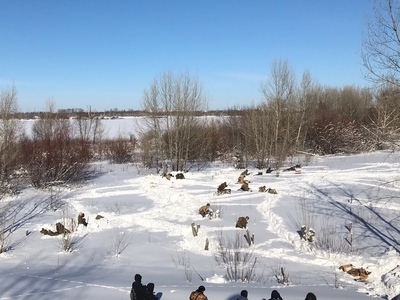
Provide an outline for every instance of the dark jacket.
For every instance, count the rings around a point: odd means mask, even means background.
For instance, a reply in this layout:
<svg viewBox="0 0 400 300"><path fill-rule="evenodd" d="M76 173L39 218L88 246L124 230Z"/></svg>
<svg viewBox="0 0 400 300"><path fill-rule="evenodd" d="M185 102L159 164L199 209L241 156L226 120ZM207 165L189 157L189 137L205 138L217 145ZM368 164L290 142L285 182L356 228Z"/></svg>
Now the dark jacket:
<svg viewBox="0 0 400 300"><path fill-rule="evenodd" d="M86 221L84 213L80 212L78 216L78 225L80 224L84 224L82 225L86 226L88 225Z"/></svg>
<svg viewBox="0 0 400 300"><path fill-rule="evenodd" d="M142 285L142 283L138 281L134 281L132 284L132 288L135 292L136 296L136 300L145 300L146 286Z"/></svg>
<svg viewBox="0 0 400 300"><path fill-rule="evenodd" d="M147 284L145 296L145 300L158 300L158 299L154 294L154 284L152 283L148 283L150 284Z"/></svg>

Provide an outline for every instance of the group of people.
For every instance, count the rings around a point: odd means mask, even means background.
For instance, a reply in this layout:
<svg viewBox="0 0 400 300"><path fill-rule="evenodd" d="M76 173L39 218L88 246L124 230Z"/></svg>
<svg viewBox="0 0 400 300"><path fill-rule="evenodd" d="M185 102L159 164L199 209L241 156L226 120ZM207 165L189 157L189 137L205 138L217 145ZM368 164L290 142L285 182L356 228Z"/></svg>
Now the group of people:
<svg viewBox="0 0 400 300"><path fill-rule="evenodd" d="M139 273L134 276L134 281L132 284L132 288L130 294L130 299L133 300L158 300L158 298L154 294L154 290L155 286L154 283L148 283L147 285L143 285L142 282L142 277Z"/></svg>
<svg viewBox="0 0 400 300"><path fill-rule="evenodd" d="M140 274L136 274L134 278L134 282L132 283L132 287L130 295L130 300L158 300L157 296L154 293L154 283L149 283L146 285L142 285L142 277ZM208 300L207 296L204 293L206 289L202 284L197 289L190 294L189 300ZM271 292L271 298L268 300L283 300L280 294L276 289ZM242 290L238 299L236 300L248 300L248 290ZM317 300L315 294L310 292L306 296L305 300Z"/></svg>
<svg viewBox="0 0 400 300"><path fill-rule="evenodd" d="M191 292L189 300L208 300L207 296L205 296L204 291L205 291L205 287L201 285L201 287L200 285L196 291ZM271 293L271 298L268 300L283 300L283 299L280 294L277 290L273 290ZM242 290L238 299L236 300L248 300L248 291L246 290ZM314 293L310 292L306 296L305 300L317 300L317 299Z"/></svg>
<svg viewBox="0 0 400 300"><path fill-rule="evenodd" d="M268 300L283 300L283 299L280 294L277 290L273 290L271 293L271 298ZM242 290L240 294L240 297L236 300L248 300L248 291L246 290ZM305 300L317 300L315 294L310 292L310 293L307 294Z"/></svg>

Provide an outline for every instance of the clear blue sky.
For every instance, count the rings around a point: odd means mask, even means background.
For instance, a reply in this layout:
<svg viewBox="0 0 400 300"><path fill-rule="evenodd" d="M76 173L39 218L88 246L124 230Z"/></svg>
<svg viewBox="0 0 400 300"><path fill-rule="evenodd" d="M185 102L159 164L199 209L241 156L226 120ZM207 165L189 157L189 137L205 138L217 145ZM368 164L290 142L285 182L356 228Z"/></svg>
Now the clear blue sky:
<svg viewBox="0 0 400 300"><path fill-rule="evenodd" d="M0 89L4 90L14 85L18 92L18 101L21 111L39 111L45 109L47 101L52 100L56 103L56 108L91 108L97 110L114 109L141 109L143 91L149 87L153 80L165 71L172 71L175 75L187 72L199 79L208 95L210 109L225 109L234 105L241 106L262 101L260 83L268 80L272 62L278 59L287 60L295 69L299 79L304 71L308 70L316 81L323 85L342 87L346 85L368 86L362 77L362 63L360 55L362 36L365 29L365 16L372 11L370 1L364 0L156 0L0 0Z"/></svg>

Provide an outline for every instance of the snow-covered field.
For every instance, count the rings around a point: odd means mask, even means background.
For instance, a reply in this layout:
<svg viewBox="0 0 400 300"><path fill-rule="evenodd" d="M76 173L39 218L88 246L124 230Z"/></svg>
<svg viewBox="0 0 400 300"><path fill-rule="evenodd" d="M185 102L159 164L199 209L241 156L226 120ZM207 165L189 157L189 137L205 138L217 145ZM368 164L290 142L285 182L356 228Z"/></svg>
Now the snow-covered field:
<svg viewBox="0 0 400 300"><path fill-rule="evenodd" d="M237 170L228 165L216 164L200 172L187 172L183 180L167 179L133 165L114 165L102 162L92 166L97 174L83 184L65 189L54 188L52 194L28 188L16 197L2 199L8 203L20 204L16 230L9 241L10 250L0 255L0 299L129 299L130 286L136 273L143 275L143 283L153 282L160 299L187 300L191 291L201 285L205 286L208 299L234 300L242 289L249 290L249 299L269 299L272 290L277 289L285 300L303 299L308 292L313 291L319 299L365 299L373 297L391 299L400 293L400 217L399 182L400 153L378 152L354 156L314 157L306 164L301 157L292 164L302 163L301 174L286 172L256 175L261 170L249 169L252 192L239 191L238 177L243 170ZM215 260L221 235L227 240L239 237L243 247L257 257L257 280L253 282L233 282L224 279L225 271ZM42 228L55 230L55 224L65 219L76 219L79 212L84 212L89 222L87 227L80 226L72 235L73 252L63 252L59 236L46 236L39 233ZM316 232L317 241L325 240L331 249L321 250L301 239L297 231L305 220L310 221ZM339 269L340 265L350 263L371 272L366 282L355 281L353 277ZM239 216L249 216L248 229L255 237L255 243L249 247L244 238L245 229L234 228ZM198 214L198 208L207 203L221 212L221 217L214 219L204 218ZM216 188L225 180L233 192L229 195L216 195ZM282 267L289 279L288 285L277 284L276 276ZM263 185L277 190L278 194L258 193L258 187ZM350 236L347 227L351 221L353 225L353 249L346 241ZM192 236L191 222L200 225L197 237ZM206 237L210 240L209 251L204 250ZM97 214L105 217L96 221ZM51 201L56 210L49 209Z"/></svg>
<svg viewBox="0 0 400 300"><path fill-rule="evenodd" d="M128 139L131 135L135 135L137 137L144 123L144 117L122 117L120 118L111 119L109 118L101 120L102 128L103 126L103 132L102 134L104 138L115 138L121 136ZM22 125L28 136L30 136L32 132L31 132L33 124L37 120L31 119L29 120L21 120ZM71 124L74 124L74 119L70 119Z"/></svg>

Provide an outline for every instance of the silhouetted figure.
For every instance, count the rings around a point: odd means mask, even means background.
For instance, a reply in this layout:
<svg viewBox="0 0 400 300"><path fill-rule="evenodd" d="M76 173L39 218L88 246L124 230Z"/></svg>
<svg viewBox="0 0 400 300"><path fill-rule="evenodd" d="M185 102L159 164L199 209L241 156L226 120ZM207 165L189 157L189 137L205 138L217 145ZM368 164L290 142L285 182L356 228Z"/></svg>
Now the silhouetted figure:
<svg viewBox="0 0 400 300"><path fill-rule="evenodd" d="M273 290L271 293L271 297L270 300L283 300L283 299L277 290Z"/></svg>
<svg viewBox="0 0 400 300"><path fill-rule="evenodd" d="M154 294L154 287L155 287L154 283L149 283L148 282L147 287L145 295L145 300L158 300L157 296L155 295Z"/></svg>
<svg viewBox="0 0 400 300"><path fill-rule="evenodd" d="M307 294L305 300L317 300L317 299L314 293L311 292Z"/></svg>
<svg viewBox="0 0 400 300"><path fill-rule="evenodd" d="M236 300L248 300L248 291L246 290L242 290L240 294L240 297Z"/></svg>
<svg viewBox="0 0 400 300"><path fill-rule="evenodd" d="M142 276L140 274L136 274L134 277L134 282L132 283L132 287L130 295L131 300L145 300L145 298L146 286L142 285L141 280L142 280Z"/></svg>

